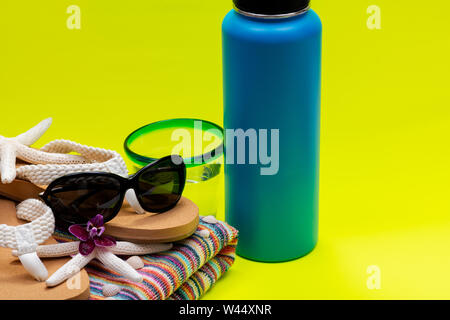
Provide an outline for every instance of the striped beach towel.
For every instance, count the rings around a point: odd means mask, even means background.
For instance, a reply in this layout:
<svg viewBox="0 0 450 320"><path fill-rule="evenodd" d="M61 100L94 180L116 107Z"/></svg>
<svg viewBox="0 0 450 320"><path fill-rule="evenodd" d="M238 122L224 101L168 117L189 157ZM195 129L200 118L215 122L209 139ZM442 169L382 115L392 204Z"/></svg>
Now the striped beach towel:
<svg viewBox="0 0 450 320"><path fill-rule="evenodd" d="M105 284L113 284L119 286L122 290L112 298L119 300L196 300L203 296L212 286L234 263L238 231L221 220L214 224L210 224L201 220L195 234L184 240L175 243L171 250L156 254L141 256L145 266L137 271L143 275L144 281L140 283L135 283L126 279L106 268L95 259L85 268L89 275L91 295L89 299L96 300L105 299L102 293L102 289ZM75 239L70 235L57 231L54 236L58 241L62 242Z"/></svg>

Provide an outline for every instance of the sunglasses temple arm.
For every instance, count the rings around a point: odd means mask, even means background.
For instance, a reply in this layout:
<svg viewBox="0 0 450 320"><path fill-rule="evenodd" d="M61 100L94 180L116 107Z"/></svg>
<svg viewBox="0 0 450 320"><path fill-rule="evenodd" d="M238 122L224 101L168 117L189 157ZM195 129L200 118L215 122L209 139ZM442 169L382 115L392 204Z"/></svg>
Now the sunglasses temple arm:
<svg viewBox="0 0 450 320"><path fill-rule="evenodd" d="M156 168L148 167L150 168L141 169L140 171L133 175L129 177L129 179L133 178L138 175L141 171L156 172L176 172L180 169L172 167L160 167Z"/></svg>
<svg viewBox="0 0 450 320"><path fill-rule="evenodd" d="M141 206L138 200L134 189L128 189L125 194L125 197L127 201L138 214L144 214L145 212L145 211Z"/></svg>

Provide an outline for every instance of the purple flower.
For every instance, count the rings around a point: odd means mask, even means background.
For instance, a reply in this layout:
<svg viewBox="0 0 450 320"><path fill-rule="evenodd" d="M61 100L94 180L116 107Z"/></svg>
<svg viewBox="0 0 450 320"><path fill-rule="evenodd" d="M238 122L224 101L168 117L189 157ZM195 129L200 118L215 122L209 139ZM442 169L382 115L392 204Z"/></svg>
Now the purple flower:
<svg viewBox="0 0 450 320"><path fill-rule="evenodd" d="M84 225L71 225L68 231L80 240L79 251L80 255L86 256L93 252L96 247L108 247L115 246L116 242L114 238L109 236L103 235L105 229L102 215L98 214L94 218L90 219L86 226Z"/></svg>

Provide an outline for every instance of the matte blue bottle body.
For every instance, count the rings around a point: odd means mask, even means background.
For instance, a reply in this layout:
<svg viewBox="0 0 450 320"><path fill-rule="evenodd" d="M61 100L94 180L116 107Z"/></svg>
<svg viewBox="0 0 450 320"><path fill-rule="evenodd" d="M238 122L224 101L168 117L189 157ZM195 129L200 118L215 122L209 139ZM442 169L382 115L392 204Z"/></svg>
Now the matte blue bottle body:
<svg viewBox="0 0 450 320"><path fill-rule="evenodd" d="M232 10L225 18L223 24L224 129L269 129L279 129L279 169L277 175L260 175L261 165L225 163L225 200L226 220L239 230L238 254L249 259L271 262L291 260L305 255L315 248L318 237L318 195L320 104L321 48L322 25L317 14L311 10L299 16L283 19L267 19L246 17ZM238 151L235 144L234 155Z"/></svg>

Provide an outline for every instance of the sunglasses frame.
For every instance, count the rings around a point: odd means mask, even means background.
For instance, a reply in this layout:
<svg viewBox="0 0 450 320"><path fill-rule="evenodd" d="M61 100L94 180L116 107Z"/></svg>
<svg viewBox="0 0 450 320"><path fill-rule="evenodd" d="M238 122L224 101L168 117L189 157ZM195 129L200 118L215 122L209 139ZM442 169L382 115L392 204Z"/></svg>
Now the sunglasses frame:
<svg viewBox="0 0 450 320"><path fill-rule="evenodd" d="M146 211L154 213L163 213L175 207L181 198L186 182L186 167L181 157L177 155L171 155L159 159L150 163L142 168L134 174L126 178L113 173L103 172L94 172L74 173L66 175L56 179L50 183L42 195L40 195L41 198L51 209L50 194L54 186L60 184L60 182L72 177L107 177L116 179L120 184L120 190L119 188L120 195L119 204L117 204L117 209L113 212L109 218L104 220L105 223L116 217L120 210L125 198L126 191L132 189L135 191L137 200L142 208ZM164 161L169 159L174 166L173 168L177 170L180 178L180 189L178 199L172 204L166 207L156 210L148 208L140 199L139 195L139 178L145 171ZM55 219L63 224L72 224L69 222L60 218L55 214ZM178 163L174 162L174 157L176 158Z"/></svg>

